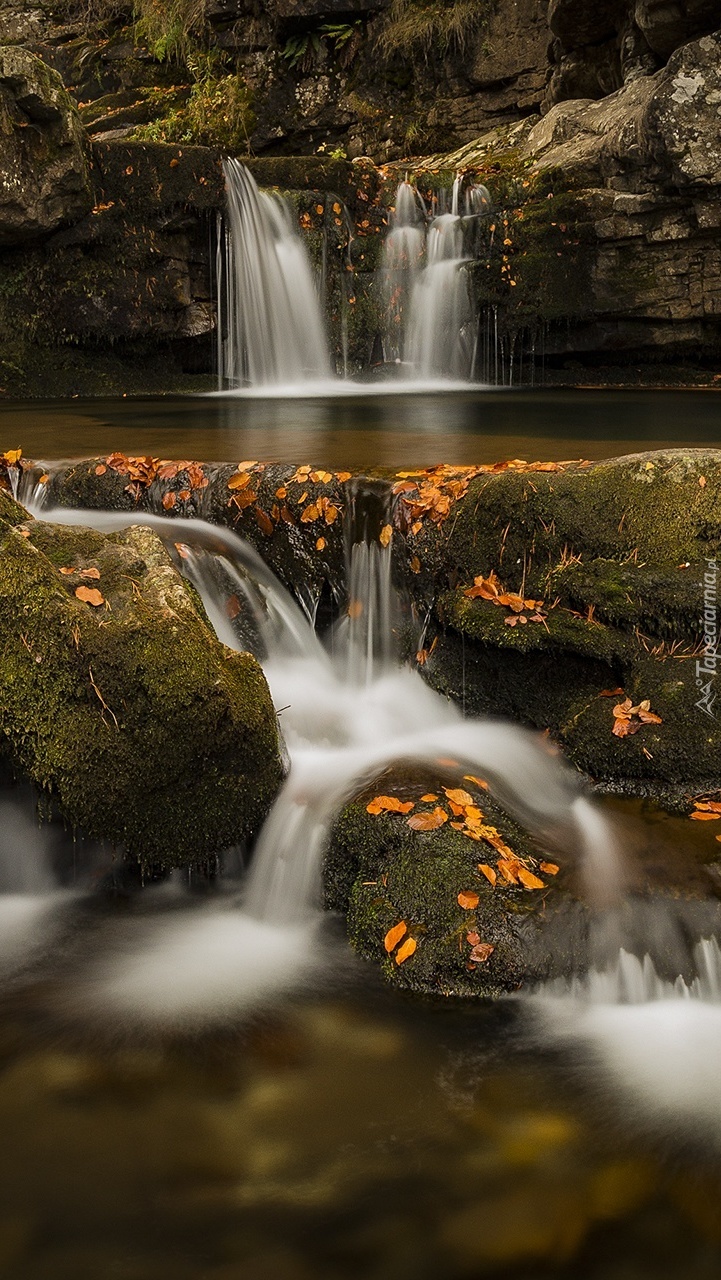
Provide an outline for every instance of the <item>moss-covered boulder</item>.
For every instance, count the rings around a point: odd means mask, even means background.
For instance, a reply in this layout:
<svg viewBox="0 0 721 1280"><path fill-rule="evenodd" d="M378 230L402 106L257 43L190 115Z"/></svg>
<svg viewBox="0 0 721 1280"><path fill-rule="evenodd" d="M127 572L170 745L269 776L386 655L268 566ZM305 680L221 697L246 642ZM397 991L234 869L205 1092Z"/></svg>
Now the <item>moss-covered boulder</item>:
<svg viewBox="0 0 721 1280"><path fill-rule="evenodd" d="M276 718L262 670L250 654L229 651L216 640L192 593L154 532L138 527L106 536L89 529L64 527L33 521L6 493L0 492L0 754L47 793L67 821L90 836L108 840L145 865L172 865L209 860L225 848L247 841L259 828L283 778Z"/></svg>
<svg viewBox="0 0 721 1280"><path fill-rule="evenodd" d="M324 861L325 905L347 913L348 935L353 946L364 958L379 964L385 979L397 987L439 995L498 996L535 981L582 970L588 960L588 912L576 888L574 870L548 861L529 836L475 783L463 779L461 787L482 813L482 835L471 836L437 780L404 777L397 771L379 786L415 803L412 815L442 809L448 817L438 829L413 830L402 812L368 813L367 804L375 792L369 790L344 808L335 825Z"/></svg>
<svg viewBox="0 0 721 1280"><path fill-rule="evenodd" d="M432 605L437 637L426 636L424 673L435 687L462 703L470 713L503 715L552 733L577 766L611 787L676 801L721 786L721 725L715 705L718 566L721 553L721 452L714 450L668 450L588 464L479 468L473 477L441 475L403 481L398 522L406 532L407 586L423 609ZM631 708L649 702L652 720L631 716L630 733L617 732L615 708L628 700ZM432 517L454 483L463 491L441 521ZM436 506L418 514L424 489Z"/></svg>

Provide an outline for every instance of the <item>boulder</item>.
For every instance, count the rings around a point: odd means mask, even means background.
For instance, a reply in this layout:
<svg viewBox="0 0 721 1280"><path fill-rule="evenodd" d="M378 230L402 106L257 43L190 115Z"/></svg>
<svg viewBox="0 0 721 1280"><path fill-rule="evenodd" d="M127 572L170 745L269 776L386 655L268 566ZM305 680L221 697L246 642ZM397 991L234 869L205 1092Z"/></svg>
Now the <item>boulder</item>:
<svg viewBox="0 0 721 1280"><path fill-rule="evenodd" d="M142 526L106 536L89 529L57 526L32 520L6 493L0 492L0 754L18 772L42 788L67 822L91 837L110 841L145 866L173 866L212 860L225 848L246 842L260 827L282 780L277 721L263 673L252 655L228 650L216 640L191 588L182 579L157 536Z"/></svg>
<svg viewBox="0 0 721 1280"><path fill-rule="evenodd" d="M713 30L719 19L719 8L717 0L637 0L633 11L635 21L651 49L663 58L667 58L680 46L702 33Z"/></svg>
<svg viewBox="0 0 721 1280"><path fill-rule="evenodd" d="M657 82L647 108L645 123L651 150L661 163L670 170L672 181L679 188L721 189L721 30L684 47L675 53Z"/></svg>
<svg viewBox="0 0 721 1280"><path fill-rule="evenodd" d="M38 58L20 47L0 47L0 246L14 245L37 238L83 216L93 204L85 136L76 108L57 74Z"/></svg>
<svg viewBox="0 0 721 1280"><path fill-rule="evenodd" d="M454 509L448 537L432 522L408 537L408 556L421 564L421 574L409 570L407 580L421 610L433 602L437 640L426 634L424 673L432 685L476 714L504 716L550 733L575 765L610 790L656 797L684 808L690 797L721 787L721 672L717 672L713 637L718 624L717 598L721 573L721 451L670 450L585 465L550 465L546 471L514 466L477 477ZM491 592L474 590L474 582L495 573L501 587L528 602L517 610L494 603ZM632 707L651 713L645 721ZM628 713L628 728L616 725Z"/></svg>

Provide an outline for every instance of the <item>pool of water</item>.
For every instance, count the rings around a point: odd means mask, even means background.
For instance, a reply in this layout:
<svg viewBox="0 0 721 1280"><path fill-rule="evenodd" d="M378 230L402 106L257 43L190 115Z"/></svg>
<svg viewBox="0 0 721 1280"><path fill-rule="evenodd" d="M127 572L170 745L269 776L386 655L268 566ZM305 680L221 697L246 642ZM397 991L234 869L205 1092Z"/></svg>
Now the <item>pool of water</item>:
<svg viewBox="0 0 721 1280"><path fill-rule="evenodd" d="M0 403L0 451L21 446L27 457L50 459L106 454L116 450L132 454L217 461L257 458L267 461L301 461L332 468L425 466L437 463L472 464L514 457L536 460L594 459L654 448L716 446L721 440L721 391L575 391L471 390L418 394L367 394L321 397L258 398L223 396Z"/></svg>
<svg viewBox="0 0 721 1280"><path fill-rule="evenodd" d="M199 1032L161 1036L115 1019L87 1016L94 946L123 948L148 906L109 912L75 905L54 941L61 954L3 997L0 1025L0 1127L4 1141L0 1176L0 1273L7 1280L222 1280L340 1280L351 1275L376 1280L462 1280L463 1276L600 1280L716 1280L721 1266L721 1090L717 1070L721 1013L708 1024L700 1005L680 1027L673 1021L640 1030L663 1060L650 1072L628 1025L573 1033L527 1003L456 1005L392 997L368 967L350 959L330 924L323 972L311 986L244 1019ZM77 950L77 934L86 936L82 962Z"/></svg>

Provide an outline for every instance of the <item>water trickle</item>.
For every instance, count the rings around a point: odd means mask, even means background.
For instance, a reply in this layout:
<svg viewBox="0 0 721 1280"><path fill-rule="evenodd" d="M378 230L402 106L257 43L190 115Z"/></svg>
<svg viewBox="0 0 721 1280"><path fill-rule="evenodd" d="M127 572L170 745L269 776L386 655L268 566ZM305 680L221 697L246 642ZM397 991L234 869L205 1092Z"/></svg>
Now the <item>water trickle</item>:
<svg viewBox="0 0 721 1280"><path fill-rule="evenodd" d="M295 383L329 378L331 374L330 361L316 285L307 252L286 202L259 190L248 169L233 158L223 162L227 193L227 236L219 241L217 262L219 311L219 388Z"/></svg>
<svg viewBox="0 0 721 1280"><path fill-rule="evenodd" d="M415 187L405 180L398 188L395 197L395 206L390 221L390 230L384 244L381 277L386 315L386 360L400 362L403 358L405 318L422 259L425 237L424 216L425 212Z"/></svg>

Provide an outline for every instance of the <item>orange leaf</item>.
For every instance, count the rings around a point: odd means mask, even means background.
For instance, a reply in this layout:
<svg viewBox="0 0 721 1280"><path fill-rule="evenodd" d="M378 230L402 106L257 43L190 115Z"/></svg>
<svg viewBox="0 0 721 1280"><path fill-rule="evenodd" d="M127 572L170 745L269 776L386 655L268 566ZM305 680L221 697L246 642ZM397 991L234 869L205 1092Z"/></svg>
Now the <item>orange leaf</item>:
<svg viewBox="0 0 721 1280"><path fill-rule="evenodd" d="M74 568L68 567L61 567L59 571L62 574L67 576L75 574L78 571Z"/></svg>
<svg viewBox="0 0 721 1280"><path fill-rule="evenodd" d="M95 473L97 476L101 476L106 473L107 469L106 464L98 464L95 468Z"/></svg>
<svg viewBox="0 0 721 1280"><path fill-rule="evenodd" d="M497 873L493 868L486 864L478 864L478 868L492 886L495 886L497 879Z"/></svg>
<svg viewBox="0 0 721 1280"><path fill-rule="evenodd" d="M386 524L381 530L379 537L380 544L385 548L388 547L391 541L393 530L391 524Z"/></svg>
<svg viewBox="0 0 721 1280"><path fill-rule="evenodd" d="M690 816L692 820L708 821L709 820L717 820L721 818L721 813L714 812L695 810Z"/></svg>
<svg viewBox="0 0 721 1280"><path fill-rule="evenodd" d="M472 891L460 891L457 897L457 901L464 910L474 910L478 905L479 899L479 895Z"/></svg>
<svg viewBox="0 0 721 1280"><path fill-rule="evenodd" d="M469 781L473 783L479 787L486 790L488 789L488 783L484 780L472 775L464 775L464 780Z"/></svg>
<svg viewBox="0 0 721 1280"><path fill-rule="evenodd" d="M509 884L518 884L518 865L515 861L511 861L507 859L500 859L498 863L498 869Z"/></svg>
<svg viewBox="0 0 721 1280"><path fill-rule="evenodd" d="M228 482L228 488L231 490L241 490L247 487L251 481L252 477L250 473L244 472L242 473L237 473L231 476Z"/></svg>
<svg viewBox="0 0 721 1280"><path fill-rule="evenodd" d="M433 830L438 828L445 824L449 819L449 815L441 807L437 807L433 810L419 813L414 815L407 819L407 823L411 829L421 831Z"/></svg>
<svg viewBox="0 0 721 1280"><path fill-rule="evenodd" d="M363 614L363 605L361 600L350 600L347 612L349 618L353 620L357 619Z"/></svg>
<svg viewBox="0 0 721 1280"><path fill-rule="evenodd" d="M540 864L540 870L547 874L554 876L559 872L559 865L551 862L543 861Z"/></svg>
<svg viewBox="0 0 721 1280"><path fill-rule="evenodd" d="M337 507L330 503L325 510L324 517L327 525L331 525L337 520L339 512Z"/></svg>
<svg viewBox="0 0 721 1280"><path fill-rule="evenodd" d="M80 600L96 607L105 603L104 598L98 589L80 586L75 589L75 596Z"/></svg>
<svg viewBox="0 0 721 1280"><path fill-rule="evenodd" d="M176 505L176 495L174 491L169 491L164 494L162 500L162 505L165 510L170 510Z"/></svg>
<svg viewBox="0 0 721 1280"><path fill-rule="evenodd" d="M326 541L323 537L319 537L316 542L316 550L320 552L324 550L326 546Z"/></svg>
<svg viewBox="0 0 721 1280"><path fill-rule="evenodd" d="M385 936L384 941L384 946L387 953L390 953L407 932L407 925L403 920L390 929Z"/></svg>
<svg viewBox="0 0 721 1280"><path fill-rule="evenodd" d="M421 801L426 802L435 802L439 799L438 795L431 793L427 793L421 797Z"/></svg>
<svg viewBox="0 0 721 1280"><path fill-rule="evenodd" d="M301 512L300 521L305 523L314 521L319 518L320 513L317 505L311 503Z"/></svg>
<svg viewBox="0 0 721 1280"><path fill-rule="evenodd" d="M466 941L472 946L477 945L480 941L480 935L476 932L473 931L466 934Z"/></svg>
<svg viewBox="0 0 721 1280"><path fill-rule="evenodd" d="M415 939L409 937L400 947L396 953L395 960L397 965L403 964L408 958L414 954L417 948L417 943Z"/></svg>
<svg viewBox="0 0 721 1280"><path fill-rule="evenodd" d="M274 526L272 521L267 513L262 508L256 507L255 512L256 520L262 532L267 536L271 536L274 531Z"/></svg>
<svg viewBox="0 0 721 1280"><path fill-rule="evenodd" d="M80 576L86 579L95 580L99 580L101 575L99 570L94 567L84 569L80 570Z"/></svg>
<svg viewBox="0 0 721 1280"><path fill-rule="evenodd" d="M526 889L532 890L535 889L542 889L546 887L541 879L530 871L520 865L517 872L518 878Z"/></svg>
<svg viewBox="0 0 721 1280"><path fill-rule="evenodd" d="M601 697L615 697L624 693L623 688L619 687L613 689L606 689L601 691L598 696Z"/></svg>
<svg viewBox="0 0 721 1280"><path fill-rule="evenodd" d="M382 812L395 812L403 814L407 814L414 808L414 801L403 802L395 797L381 795L376 797L367 804L366 809L368 813L376 815Z"/></svg>
<svg viewBox="0 0 721 1280"><path fill-rule="evenodd" d="M464 807L474 805L473 797L466 791L462 789L451 789L444 787L443 789L449 801L457 805Z"/></svg>

